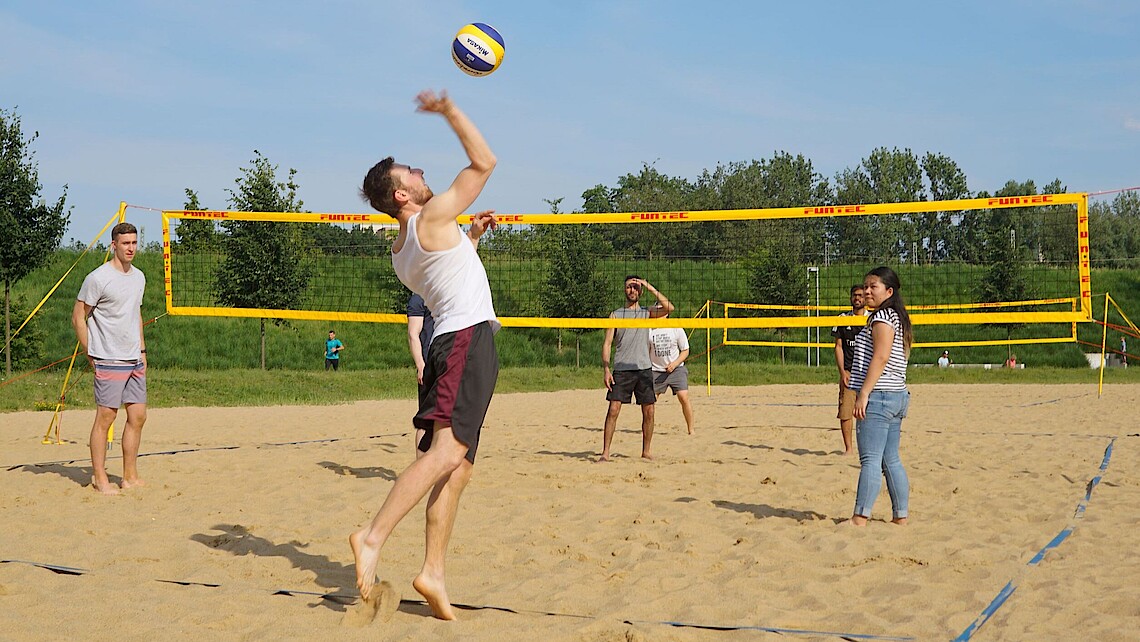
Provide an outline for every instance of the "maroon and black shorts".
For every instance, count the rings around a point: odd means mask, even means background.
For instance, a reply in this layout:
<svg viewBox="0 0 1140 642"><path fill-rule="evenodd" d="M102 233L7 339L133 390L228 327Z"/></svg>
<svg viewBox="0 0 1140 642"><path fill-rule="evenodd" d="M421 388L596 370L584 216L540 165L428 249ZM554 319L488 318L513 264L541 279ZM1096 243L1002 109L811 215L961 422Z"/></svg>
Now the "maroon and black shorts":
<svg viewBox="0 0 1140 642"><path fill-rule="evenodd" d="M466 459L474 464L481 429L496 385L499 366L493 331L488 322L482 322L474 326L433 337L426 360L423 379L424 383L419 395L419 410L413 419L414 427L426 431L417 448L425 453L430 447L436 422L451 427L455 439L468 446Z"/></svg>

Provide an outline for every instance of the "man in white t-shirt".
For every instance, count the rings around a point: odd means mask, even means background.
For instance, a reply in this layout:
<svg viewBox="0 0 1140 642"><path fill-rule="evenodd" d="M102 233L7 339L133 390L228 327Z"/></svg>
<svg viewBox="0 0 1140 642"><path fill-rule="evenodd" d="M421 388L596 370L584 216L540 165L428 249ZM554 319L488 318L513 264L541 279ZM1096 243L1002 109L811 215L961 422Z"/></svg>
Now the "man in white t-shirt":
<svg viewBox="0 0 1140 642"><path fill-rule="evenodd" d="M92 486L103 495L115 495L120 492L109 480L106 470L106 442L120 405L125 406L127 418L121 440L123 455L123 475L120 487L124 489L144 485L136 468L143 426L147 417L146 366L146 348L142 330L141 305L145 284L144 274L132 265L138 247L137 230L132 224L124 222L112 228L112 259L86 275L73 308L72 324L82 350L93 369L96 414L90 437L90 449L92 461Z"/></svg>
<svg viewBox="0 0 1140 642"><path fill-rule="evenodd" d="M649 342L650 358L654 381L654 393L658 396L671 389L680 403L687 427L688 434L693 435L693 413L688 392L688 376L684 361L688 357L690 348L687 336L682 328L652 328L649 333Z"/></svg>

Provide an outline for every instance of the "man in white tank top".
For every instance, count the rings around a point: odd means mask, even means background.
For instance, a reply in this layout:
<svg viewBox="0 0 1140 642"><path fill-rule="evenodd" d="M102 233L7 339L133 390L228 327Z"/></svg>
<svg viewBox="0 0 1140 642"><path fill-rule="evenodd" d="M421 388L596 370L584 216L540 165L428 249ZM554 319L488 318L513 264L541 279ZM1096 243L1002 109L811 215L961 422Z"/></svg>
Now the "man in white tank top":
<svg viewBox="0 0 1140 642"><path fill-rule="evenodd" d="M425 562L412 585L426 600L437 619L456 619L444 585L444 557L461 494L471 477L480 430L497 379L498 365L493 336L498 327L486 274L475 250L484 231L495 226L493 211L475 213L466 236L455 221L478 197L496 165L496 158L476 127L445 93L423 92L417 96L418 112L440 114L457 135L470 161L447 190L435 196L425 182L423 170L400 164L389 157L374 166L366 175L361 193L373 208L397 218L400 228L391 253L397 276L411 291L422 296L436 323L425 366L419 410L412 423L426 432L418 447L423 452L398 478L372 522L350 536L359 590L365 601L375 605L399 603L391 594L380 600L392 588L386 583L374 586L381 548L395 527L428 492Z"/></svg>

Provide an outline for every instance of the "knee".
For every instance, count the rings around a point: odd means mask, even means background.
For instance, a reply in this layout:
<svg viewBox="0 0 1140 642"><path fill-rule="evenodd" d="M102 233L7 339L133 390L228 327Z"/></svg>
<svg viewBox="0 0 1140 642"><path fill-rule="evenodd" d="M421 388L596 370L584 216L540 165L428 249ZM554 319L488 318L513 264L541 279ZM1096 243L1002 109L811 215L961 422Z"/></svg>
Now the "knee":
<svg viewBox="0 0 1140 642"><path fill-rule="evenodd" d="M455 442L455 444L450 444L448 448L440 449L436 454L437 462L444 473L449 474L460 468L466 460L465 458L469 448L460 442Z"/></svg>

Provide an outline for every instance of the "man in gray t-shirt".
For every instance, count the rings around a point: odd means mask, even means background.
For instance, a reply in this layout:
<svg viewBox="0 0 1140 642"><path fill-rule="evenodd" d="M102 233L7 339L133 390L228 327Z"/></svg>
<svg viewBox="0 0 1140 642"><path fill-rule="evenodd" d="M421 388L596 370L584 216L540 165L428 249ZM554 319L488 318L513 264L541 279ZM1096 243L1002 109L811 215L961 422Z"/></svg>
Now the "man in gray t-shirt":
<svg viewBox="0 0 1140 642"><path fill-rule="evenodd" d="M631 328L607 328L602 348L604 379L609 404L604 426L603 447L600 461L609 461L610 447L622 405L630 403L634 396L642 409L643 458L652 459L650 449L653 431L655 398L648 341L649 327ZM637 319L662 318L674 310L673 304L649 283L637 276L631 275L624 280L625 306L616 310L610 315L610 319ZM638 303L644 288L656 296L657 304L647 309ZM611 371L611 347L612 345L613 366Z"/></svg>
<svg viewBox="0 0 1140 642"><path fill-rule="evenodd" d="M92 487L106 495L118 494L119 490L109 480L106 470L106 443L120 405L125 405L127 418L121 439L123 454L123 475L120 487L124 489L144 485L137 471L137 460L147 409L146 384L146 348L142 328L141 307L146 277L132 265L138 246L137 229L132 224L123 222L112 228L112 258L85 277L73 309L72 322L78 341L94 372L94 387L97 410L90 437L90 448L93 468Z"/></svg>

